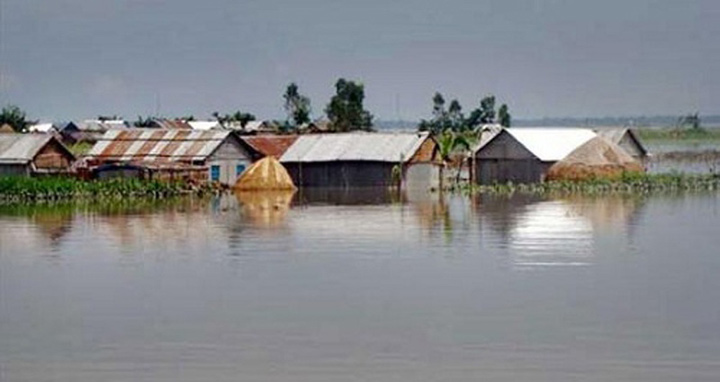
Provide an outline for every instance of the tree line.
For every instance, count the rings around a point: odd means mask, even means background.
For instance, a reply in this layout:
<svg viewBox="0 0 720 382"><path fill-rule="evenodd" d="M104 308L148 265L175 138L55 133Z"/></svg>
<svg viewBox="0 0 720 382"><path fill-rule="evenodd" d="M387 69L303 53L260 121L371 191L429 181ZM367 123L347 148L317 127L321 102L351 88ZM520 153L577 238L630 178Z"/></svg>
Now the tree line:
<svg viewBox="0 0 720 382"><path fill-rule="evenodd" d="M446 131L462 133L472 131L484 124L499 123L509 127L510 121L507 105L503 104L496 112L495 107L495 96L482 98L478 107L465 116L458 101L453 99L446 109L444 97L437 92L433 98L432 120L422 120L418 126L418 131L429 131L437 136ZM335 84L335 93L323 110L327 120L327 132L372 131L374 116L364 107L365 93L364 85L360 82L339 78ZM293 82L287 86L283 96L286 119L276 123L281 132L290 133L297 132L312 122L312 105L309 97L301 93L298 85ZM18 132L26 132L28 127L38 122L29 119L24 111L13 105L7 105L0 114L0 125L7 124ZM237 126L244 127L250 122L256 120L256 116L246 111L239 110L227 113L213 112L212 116L223 126ZM156 118L139 116L133 125L140 127L151 127ZM123 119L116 115L106 116L98 116L98 120ZM196 119L192 115L174 119L192 121Z"/></svg>

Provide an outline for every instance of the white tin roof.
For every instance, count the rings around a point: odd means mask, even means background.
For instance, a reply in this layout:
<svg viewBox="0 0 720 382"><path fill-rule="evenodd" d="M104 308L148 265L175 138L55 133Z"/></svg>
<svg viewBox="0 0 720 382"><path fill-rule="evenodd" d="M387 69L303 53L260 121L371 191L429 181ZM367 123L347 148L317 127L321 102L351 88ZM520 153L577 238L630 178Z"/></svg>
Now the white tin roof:
<svg viewBox="0 0 720 382"><path fill-rule="evenodd" d="M596 136L596 133L589 129L571 128L507 128L506 131L511 135L541 161L558 161L562 159L578 147Z"/></svg>
<svg viewBox="0 0 720 382"><path fill-rule="evenodd" d="M53 137L51 134L2 134L0 137L0 163L29 163Z"/></svg>
<svg viewBox="0 0 720 382"><path fill-rule="evenodd" d="M406 161L410 159L428 137L427 133L336 133L332 134L321 134L301 135L280 158L280 162L304 162L353 161L374 161L391 162Z"/></svg>
<svg viewBox="0 0 720 382"><path fill-rule="evenodd" d="M188 121L187 123L190 125L193 130L205 131L207 130L216 129L220 129L221 125L216 121Z"/></svg>
<svg viewBox="0 0 720 382"><path fill-rule="evenodd" d="M52 123L41 123L33 125L32 125L28 127L28 131L30 132L37 133L47 133L53 130L54 127Z"/></svg>

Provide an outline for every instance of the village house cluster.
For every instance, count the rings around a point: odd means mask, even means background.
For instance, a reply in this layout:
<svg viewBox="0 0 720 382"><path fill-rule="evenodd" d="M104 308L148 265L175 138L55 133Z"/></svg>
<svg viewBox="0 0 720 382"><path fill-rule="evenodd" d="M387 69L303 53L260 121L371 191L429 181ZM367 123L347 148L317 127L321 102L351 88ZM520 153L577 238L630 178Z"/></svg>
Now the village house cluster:
<svg viewBox="0 0 720 382"><path fill-rule="evenodd" d="M304 126L305 134L279 135L264 122L252 122L238 129L228 129L213 121L194 121L156 120L156 127L134 128L123 121L106 120L67 124L61 127L50 124L33 125L26 134L0 133L0 175L40 176L47 174L60 174L96 179L119 177L195 182L211 182L232 186L250 165L268 156L278 159L298 187L327 187L338 188L398 186L409 189L431 189L441 187L453 173L438 155L437 142L427 132L369 132L329 133L320 126ZM468 152L462 153L457 168L463 179L480 184L542 182L561 165L587 169L636 168L643 163L648 154L635 133L628 129L524 128L507 128L491 125L484 127L478 144ZM87 142L93 146L77 158L67 147L79 142Z"/></svg>

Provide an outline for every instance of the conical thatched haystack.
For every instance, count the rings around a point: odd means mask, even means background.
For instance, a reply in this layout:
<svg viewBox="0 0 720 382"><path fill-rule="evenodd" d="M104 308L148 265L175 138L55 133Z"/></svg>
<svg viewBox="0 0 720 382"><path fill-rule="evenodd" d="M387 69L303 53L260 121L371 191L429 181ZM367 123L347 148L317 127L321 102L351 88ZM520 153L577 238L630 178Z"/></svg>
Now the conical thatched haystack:
<svg viewBox="0 0 720 382"><path fill-rule="evenodd" d="M278 160L273 157L268 156L255 163L248 168L235 183L234 188L238 190L242 190L246 191L253 190L292 190L297 189L287 171Z"/></svg>
<svg viewBox="0 0 720 382"><path fill-rule="evenodd" d="M554 164L548 171L546 180L569 180L576 181L580 180L616 178L625 172L644 172L643 166L619 146L599 136L578 147L562 160Z"/></svg>
<svg viewBox="0 0 720 382"><path fill-rule="evenodd" d="M0 126L0 133L10 134L15 133L15 130L9 124L5 123Z"/></svg>

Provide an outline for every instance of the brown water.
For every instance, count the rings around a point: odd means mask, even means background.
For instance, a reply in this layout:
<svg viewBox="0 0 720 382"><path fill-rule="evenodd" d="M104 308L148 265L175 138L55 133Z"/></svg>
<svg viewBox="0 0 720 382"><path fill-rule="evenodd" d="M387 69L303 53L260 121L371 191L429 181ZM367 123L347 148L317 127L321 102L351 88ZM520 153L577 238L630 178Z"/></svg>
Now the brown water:
<svg viewBox="0 0 720 382"><path fill-rule="evenodd" d="M716 194L633 198L611 197L558 199L469 197L397 196L368 192L342 193L319 191L295 195L291 209L287 195L258 198L250 195L206 201L72 208L0 208L0 381L476 381L720 381L720 196Z"/></svg>

